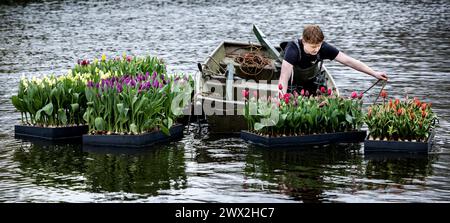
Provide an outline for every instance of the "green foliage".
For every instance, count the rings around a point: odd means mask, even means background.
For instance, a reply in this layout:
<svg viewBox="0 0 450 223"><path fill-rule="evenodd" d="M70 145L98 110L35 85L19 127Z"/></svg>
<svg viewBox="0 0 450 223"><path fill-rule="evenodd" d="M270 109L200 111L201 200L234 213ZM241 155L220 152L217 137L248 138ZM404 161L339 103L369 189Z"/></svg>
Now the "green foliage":
<svg viewBox="0 0 450 223"><path fill-rule="evenodd" d="M412 100L406 99L402 101L399 99L391 100L387 103L375 105L368 108L368 112L365 117L365 121L367 124L370 132L370 136L376 139L401 140L408 140L425 141L427 140L431 129L435 128L438 120L436 114L432 113L431 104L420 102L416 97Z"/></svg>
<svg viewBox="0 0 450 223"><path fill-rule="evenodd" d="M273 136L296 135L302 135L326 133L341 132L358 130L362 126L364 118L362 111L362 100L358 99L346 99L339 97L322 95L313 97L297 96L287 94L279 98L270 98L267 100L262 98L258 100L254 98L247 100L244 111L244 116L249 126L249 130L265 135Z"/></svg>

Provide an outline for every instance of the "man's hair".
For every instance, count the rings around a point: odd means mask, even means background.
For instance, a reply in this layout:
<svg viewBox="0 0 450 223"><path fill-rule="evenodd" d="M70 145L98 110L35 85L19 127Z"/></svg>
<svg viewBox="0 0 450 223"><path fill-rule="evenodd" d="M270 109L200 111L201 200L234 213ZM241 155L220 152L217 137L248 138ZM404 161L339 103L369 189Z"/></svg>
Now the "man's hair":
<svg viewBox="0 0 450 223"><path fill-rule="evenodd" d="M306 25L303 31L303 35L302 38L306 43L313 44L318 44L324 41L324 35L322 31L318 25Z"/></svg>

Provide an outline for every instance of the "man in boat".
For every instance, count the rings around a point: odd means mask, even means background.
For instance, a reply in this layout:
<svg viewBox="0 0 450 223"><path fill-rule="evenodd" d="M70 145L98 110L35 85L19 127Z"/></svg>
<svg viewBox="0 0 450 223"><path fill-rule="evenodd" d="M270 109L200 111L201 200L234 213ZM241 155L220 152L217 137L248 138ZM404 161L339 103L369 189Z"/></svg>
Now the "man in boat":
<svg viewBox="0 0 450 223"><path fill-rule="evenodd" d="M286 47L286 42L280 46L284 49L284 61L283 59L279 82L282 86L282 93L291 92L295 91L299 92L303 89L314 95L320 86L326 87L326 82L322 66L323 60L335 60L354 69L372 76L378 79L387 80L389 76L384 72L375 71L362 62L351 57L341 52L335 47L324 41L324 36L322 31L318 25L307 25L304 29L302 39L299 39L289 42Z"/></svg>

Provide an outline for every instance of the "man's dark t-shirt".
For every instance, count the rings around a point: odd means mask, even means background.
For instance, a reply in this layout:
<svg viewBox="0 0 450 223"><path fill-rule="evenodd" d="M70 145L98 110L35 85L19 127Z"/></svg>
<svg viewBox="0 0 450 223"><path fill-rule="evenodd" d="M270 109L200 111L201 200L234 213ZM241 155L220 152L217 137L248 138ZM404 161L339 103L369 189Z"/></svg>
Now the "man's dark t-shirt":
<svg viewBox="0 0 450 223"><path fill-rule="evenodd" d="M314 55L306 54L303 48L303 45L301 39L299 42L301 50L302 55L301 56L301 61L299 61L299 57L298 56L299 52L297 46L293 41L289 42L285 49L284 60L295 66L295 65L299 65L301 69L302 68L307 68L312 66L317 59L317 55ZM334 60L338 54L339 50L333 46L324 41L322 44L318 54L320 54L320 58L323 60L327 59L330 60Z"/></svg>

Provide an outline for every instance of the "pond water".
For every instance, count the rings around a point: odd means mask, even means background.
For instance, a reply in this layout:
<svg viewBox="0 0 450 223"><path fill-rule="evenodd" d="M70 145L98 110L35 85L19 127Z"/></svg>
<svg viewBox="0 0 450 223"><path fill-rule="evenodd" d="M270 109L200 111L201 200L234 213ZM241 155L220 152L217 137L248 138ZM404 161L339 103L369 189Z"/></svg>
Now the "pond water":
<svg viewBox="0 0 450 223"><path fill-rule="evenodd" d="M450 3L446 1L385 1L341 0L331 2L314 0L306 1L231 0L227 1L123 1L24 1L20 4L0 4L0 202L441 202L450 200L450 148L449 143L450 91ZM252 23L257 24L274 44L297 37L305 24L316 23L322 26L328 42L349 55L361 60L376 69L385 71L391 76L387 88L391 96L401 97L407 94L431 101L440 121L433 148L429 155L368 155L361 144L282 149L264 149L247 144L238 138L212 136L193 123L182 140L148 150L100 150L96 148L83 148L79 145L50 145L44 142L30 142L14 138L14 124L19 123L20 117L11 104L10 97L15 94L21 76L39 76L53 73L62 74L79 59L98 57L103 53L109 56L120 55L124 52L134 55L157 55L165 60L171 73L195 73L200 62L223 40L256 41L251 31ZM335 62L325 62L342 94L368 88L375 80L370 76L354 71Z"/></svg>

